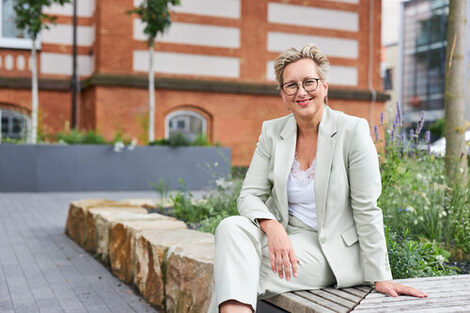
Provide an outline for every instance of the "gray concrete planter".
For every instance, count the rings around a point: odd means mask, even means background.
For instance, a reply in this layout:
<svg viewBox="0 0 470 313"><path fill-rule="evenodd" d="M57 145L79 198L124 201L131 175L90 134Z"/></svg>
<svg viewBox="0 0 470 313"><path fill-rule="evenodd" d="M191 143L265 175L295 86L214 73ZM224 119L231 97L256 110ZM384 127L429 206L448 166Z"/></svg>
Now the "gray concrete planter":
<svg viewBox="0 0 470 313"><path fill-rule="evenodd" d="M212 183L215 177L226 176L230 173L231 153L230 148L214 147L181 147L173 148L164 146L136 147L132 150L124 149L120 152L115 152L111 145L28 145L0 144L0 191L86 191L125 190L152 190L151 184L163 178L168 182L171 189L178 188L178 179L182 178L188 189L202 189Z"/></svg>

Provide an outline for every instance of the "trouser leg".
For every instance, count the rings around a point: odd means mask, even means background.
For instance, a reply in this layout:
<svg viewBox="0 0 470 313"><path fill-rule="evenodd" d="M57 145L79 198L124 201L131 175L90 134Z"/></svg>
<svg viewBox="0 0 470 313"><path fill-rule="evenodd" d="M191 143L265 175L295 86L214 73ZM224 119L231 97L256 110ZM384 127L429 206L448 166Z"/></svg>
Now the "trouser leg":
<svg viewBox="0 0 470 313"><path fill-rule="evenodd" d="M214 277L215 283L211 303L209 309L209 313L214 313L218 312L218 307L221 303L232 299L250 305L256 310L257 294L259 284L261 257L262 259L262 249L266 244L266 236L260 229L247 218L242 216L233 216L223 220L216 229L215 243Z"/></svg>
<svg viewBox="0 0 470 313"><path fill-rule="evenodd" d="M318 238L318 233L312 229L308 230L288 225L287 231L297 257L301 261L298 265L298 274L296 278L291 274L291 278L288 282L285 277L281 279L278 274L273 272L270 262L269 253L267 246L262 248L262 261L260 271L260 277L258 295L260 299L268 298L284 292L299 290L317 289L333 285L335 282L335 278L321 250Z"/></svg>

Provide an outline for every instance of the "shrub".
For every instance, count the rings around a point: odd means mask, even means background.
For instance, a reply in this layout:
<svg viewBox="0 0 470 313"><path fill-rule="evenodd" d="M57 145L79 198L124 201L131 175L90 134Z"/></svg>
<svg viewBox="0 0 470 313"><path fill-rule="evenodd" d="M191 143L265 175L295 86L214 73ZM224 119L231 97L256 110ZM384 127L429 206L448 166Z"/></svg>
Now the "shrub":
<svg viewBox="0 0 470 313"><path fill-rule="evenodd" d="M386 227L385 232L390 265L394 279L448 275L452 275L457 274L458 269L454 267L447 267L444 262L448 262L449 252L443 249L435 242L420 242L408 239L406 231L402 237L398 235Z"/></svg>

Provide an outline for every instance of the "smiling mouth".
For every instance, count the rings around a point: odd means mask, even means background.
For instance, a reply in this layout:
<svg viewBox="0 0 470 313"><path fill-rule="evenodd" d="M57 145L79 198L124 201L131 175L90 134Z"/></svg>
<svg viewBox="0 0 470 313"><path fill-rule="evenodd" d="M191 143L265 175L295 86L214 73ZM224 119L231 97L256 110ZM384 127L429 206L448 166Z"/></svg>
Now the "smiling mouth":
<svg viewBox="0 0 470 313"><path fill-rule="evenodd" d="M295 101L300 105L306 105L314 98L309 98L305 99L297 100Z"/></svg>

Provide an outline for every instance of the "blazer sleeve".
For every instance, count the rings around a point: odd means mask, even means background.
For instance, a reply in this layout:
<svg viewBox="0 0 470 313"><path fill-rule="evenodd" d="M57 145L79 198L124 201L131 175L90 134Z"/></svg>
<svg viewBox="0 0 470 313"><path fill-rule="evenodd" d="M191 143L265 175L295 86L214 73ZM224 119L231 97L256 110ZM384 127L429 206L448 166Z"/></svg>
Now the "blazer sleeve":
<svg viewBox="0 0 470 313"><path fill-rule="evenodd" d="M351 142L349 160L350 198L353 215L359 239L360 251L363 267L365 281L373 283L377 281L391 280L392 276L389 264L383 225L383 217L381 209L376 204L381 192L381 179L380 175L379 162L376 149L370 135L368 123L365 119L360 119L356 126Z"/></svg>
<svg viewBox="0 0 470 313"><path fill-rule="evenodd" d="M268 137L266 129L266 123L263 122L261 134L251 162L244 181L238 200L238 208L240 215L245 216L258 225L258 219L275 219L274 215L270 212L265 203L269 196L272 188L272 183L268 180L269 169L272 153L272 140Z"/></svg>

